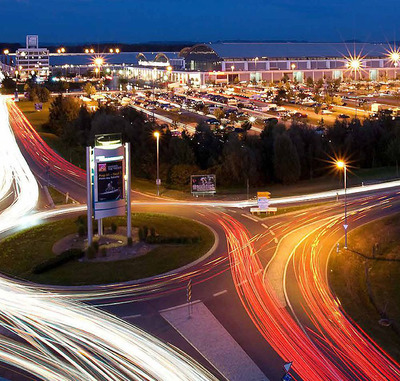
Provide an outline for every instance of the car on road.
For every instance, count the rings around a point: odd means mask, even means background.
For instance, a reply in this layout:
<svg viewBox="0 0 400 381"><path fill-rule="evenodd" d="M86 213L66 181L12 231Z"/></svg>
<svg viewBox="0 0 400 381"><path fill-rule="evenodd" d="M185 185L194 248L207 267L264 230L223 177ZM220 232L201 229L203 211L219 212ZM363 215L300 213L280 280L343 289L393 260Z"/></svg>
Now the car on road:
<svg viewBox="0 0 400 381"><path fill-rule="evenodd" d="M348 119L351 117L349 115L345 114L339 114L338 118L343 119Z"/></svg>
<svg viewBox="0 0 400 381"><path fill-rule="evenodd" d="M217 119L213 118L210 118L206 120L206 123L210 125L220 125L220 123Z"/></svg>
<svg viewBox="0 0 400 381"><path fill-rule="evenodd" d="M308 117L307 114L298 112L297 112L293 114L293 117L296 118L300 119L304 119Z"/></svg>

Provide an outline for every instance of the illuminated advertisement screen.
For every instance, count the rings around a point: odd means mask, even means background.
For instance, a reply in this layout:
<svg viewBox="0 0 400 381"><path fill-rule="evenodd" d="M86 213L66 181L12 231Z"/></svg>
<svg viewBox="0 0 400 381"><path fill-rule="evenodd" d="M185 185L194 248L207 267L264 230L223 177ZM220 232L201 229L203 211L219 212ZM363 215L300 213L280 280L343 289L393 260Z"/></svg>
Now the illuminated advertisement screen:
<svg viewBox="0 0 400 381"><path fill-rule="evenodd" d="M123 160L116 160L118 161L102 162L97 163L97 201L99 202L114 201L119 200L124 198L124 193L123 191L124 187Z"/></svg>
<svg viewBox="0 0 400 381"><path fill-rule="evenodd" d="M200 193L204 194L205 193L216 193L216 179L215 175L195 175L191 177L191 190L193 194Z"/></svg>

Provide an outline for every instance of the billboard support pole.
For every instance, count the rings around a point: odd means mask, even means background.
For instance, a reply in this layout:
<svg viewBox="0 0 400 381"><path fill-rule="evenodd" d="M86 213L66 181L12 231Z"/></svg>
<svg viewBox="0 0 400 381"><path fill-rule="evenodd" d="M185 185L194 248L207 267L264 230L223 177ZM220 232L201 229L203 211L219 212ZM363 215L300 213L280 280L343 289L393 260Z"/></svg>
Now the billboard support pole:
<svg viewBox="0 0 400 381"><path fill-rule="evenodd" d="M87 184L87 219L88 241L88 246L92 245L93 240L93 236L92 215L92 186L91 175L92 177L91 170L91 147L86 147L86 162Z"/></svg>
<svg viewBox="0 0 400 381"><path fill-rule="evenodd" d="M101 217L98 221L98 235L100 238L103 234L103 220Z"/></svg>
<svg viewBox="0 0 400 381"><path fill-rule="evenodd" d="M131 227L132 226L131 221L131 145L129 142L125 144L126 171L126 189L127 211L127 239L131 238L132 234Z"/></svg>

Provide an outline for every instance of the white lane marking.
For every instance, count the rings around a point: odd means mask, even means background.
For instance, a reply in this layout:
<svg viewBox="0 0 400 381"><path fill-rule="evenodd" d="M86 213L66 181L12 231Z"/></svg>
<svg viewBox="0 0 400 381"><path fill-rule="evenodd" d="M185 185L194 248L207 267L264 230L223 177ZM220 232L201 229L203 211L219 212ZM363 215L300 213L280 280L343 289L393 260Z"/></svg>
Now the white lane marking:
<svg viewBox="0 0 400 381"><path fill-rule="evenodd" d="M270 231L271 235L275 236L275 234L270 228Z"/></svg>
<svg viewBox="0 0 400 381"><path fill-rule="evenodd" d="M242 213L241 215L244 217L245 217L253 221L258 222L258 220L257 219L246 214Z"/></svg>
<svg viewBox="0 0 400 381"><path fill-rule="evenodd" d="M274 241L277 245L278 244L278 240L276 236L274 239Z"/></svg>
<svg viewBox="0 0 400 381"><path fill-rule="evenodd" d="M248 281L246 278L245 280L237 284L237 286L241 287L243 285L249 282Z"/></svg>
<svg viewBox="0 0 400 381"><path fill-rule="evenodd" d="M268 229L268 226L266 224L263 223L261 224L262 226L263 227L267 229Z"/></svg>
<svg viewBox="0 0 400 381"><path fill-rule="evenodd" d="M122 319L132 319L143 316L140 314L136 314L134 315L123 316Z"/></svg>
<svg viewBox="0 0 400 381"><path fill-rule="evenodd" d="M225 290L218 292L212 295L215 297L222 295L228 292L226 291L228 290Z"/></svg>
<svg viewBox="0 0 400 381"><path fill-rule="evenodd" d="M184 307L187 307L188 305L188 303L184 303L184 304L179 305L164 309L160 310L159 309L159 313L170 311ZM192 305L198 303L202 302L200 300L196 300L191 302Z"/></svg>

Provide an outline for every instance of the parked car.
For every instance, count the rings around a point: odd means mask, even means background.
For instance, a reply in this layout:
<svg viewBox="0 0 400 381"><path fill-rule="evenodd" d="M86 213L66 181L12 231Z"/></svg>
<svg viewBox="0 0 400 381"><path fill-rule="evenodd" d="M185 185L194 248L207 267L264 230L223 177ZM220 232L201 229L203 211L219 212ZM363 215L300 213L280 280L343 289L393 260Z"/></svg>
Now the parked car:
<svg viewBox="0 0 400 381"><path fill-rule="evenodd" d="M349 115L345 114L339 114L338 118L343 119L348 119L351 117Z"/></svg>

